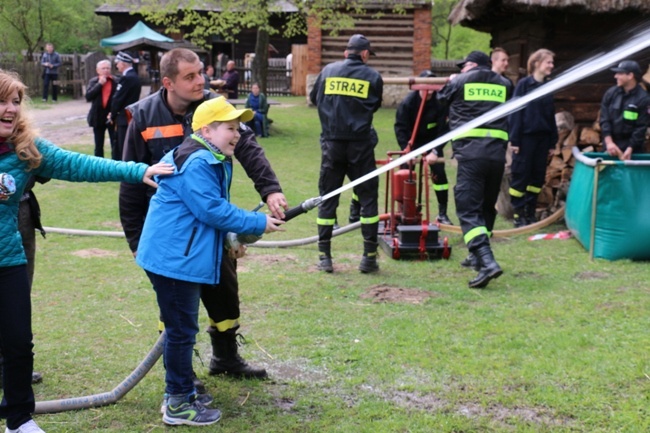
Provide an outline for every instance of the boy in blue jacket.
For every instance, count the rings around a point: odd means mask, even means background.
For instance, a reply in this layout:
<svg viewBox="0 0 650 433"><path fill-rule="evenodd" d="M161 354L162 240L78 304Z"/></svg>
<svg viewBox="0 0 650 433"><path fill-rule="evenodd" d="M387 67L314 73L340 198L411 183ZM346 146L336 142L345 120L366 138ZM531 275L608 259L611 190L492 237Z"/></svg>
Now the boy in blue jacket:
<svg viewBox="0 0 650 433"><path fill-rule="evenodd" d="M192 379L192 354L198 328L198 317L201 286L218 284L223 247L227 232L256 235L281 230L282 221L262 213L246 211L229 203L229 189L232 178L232 156L240 135L238 131L239 121L250 121L254 115L250 109L237 110L222 97L203 102L194 113L192 125L193 133L178 147L164 156L162 160L174 165L174 175L159 179L159 188L151 200L139 245L136 261L147 273L153 285L166 330L166 341L163 354L166 367L166 393L170 397L162 420L167 425L208 425L217 422L221 415L219 410L205 407L211 398L198 398Z"/></svg>

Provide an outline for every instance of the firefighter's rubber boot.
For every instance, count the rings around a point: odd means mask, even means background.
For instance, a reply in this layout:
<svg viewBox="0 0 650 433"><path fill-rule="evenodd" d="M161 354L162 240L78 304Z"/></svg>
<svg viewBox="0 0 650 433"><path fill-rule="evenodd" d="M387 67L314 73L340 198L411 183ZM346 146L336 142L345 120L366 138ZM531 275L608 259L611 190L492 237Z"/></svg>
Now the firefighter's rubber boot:
<svg viewBox="0 0 650 433"><path fill-rule="evenodd" d="M237 336L244 342L246 342L242 335L236 332L238 328L232 328L224 332L219 332L216 327L209 327L207 331L210 335L213 352L209 367L209 375L216 375L222 374L237 378L254 378L263 379L267 377L267 373L265 369L251 366L238 354L238 345Z"/></svg>
<svg viewBox="0 0 650 433"><path fill-rule="evenodd" d="M42 383L43 379L42 373L38 372L32 372L32 379L31 383L34 384Z"/></svg>
<svg viewBox="0 0 650 433"><path fill-rule="evenodd" d="M460 262L460 265L465 268L469 268L474 270L478 272L479 271L481 266L477 256L470 252L467 257Z"/></svg>
<svg viewBox="0 0 650 433"><path fill-rule="evenodd" d="M446 204L439 203L439 213L436 219L438 223L448 225L453 225L452 221L449 218L447 214L447 204L445 203Z"/></svg>
<svg viewBox="0 0 650 433"><path fill-rule="evenodd" d="M485 288L491 280L498 278L503 272L494 257L491 249L488 244L477 249L475 253L481 264L481 266L477 276L468 283L470 288Z"/></svg>
<svg viewBox="0 0 650 433"><path fill-rule="evenodd" d="M324 255L320 255L319 258L319 262L317 266L318 270L328 273L333 273L333 265L332 258L328 256Z"/></svg>
<svg viewBox="0 0 650 433"><path fill-rule="evenodd" d="M361 273L374 273L379 271L379 266L377 262L377 242L364 241L364 251L363 256L358 268Z"/></svg>
<svg viewBox="0 0 650 433"><path fill-rule="evenodd" d="M361 261L359 265L359 271L366 274L369 273L374 273L379 271L379 266L377 262L376 254L373 256L363 256Z"/></svg>
<svg viewBox="0 0 650 433"><path fill-rule="evenodd" d="M523 208L515 208L514 211L513 217L514 219L513 224L515 228L517 228L522 227L527 225L527 222L525 214L525 209Z"/></svg>
<svg viewBox="0 0 650 433"><path fill-rule="evenodd" d="M331 243L328 239L328 241L318 241L319 257L319 262L317 268L321 271L328 273L333 273L333 264L331 254Z"/></svg>
<svg viewBox="0 0 650 433"><path fill-rule="evenodd" d="M359 201L353 198L350 203L349 218L349 223L355 223L359 221L360 221L360 214L361 206Z"/></svg>
<svg viewBox="0 0 650 433"><path fill-rule="evenodd" d="M536 200L535 203L530 203L526 205L525 210L525 217L527 225L533 224L537 222L536 213Z"/></svg>

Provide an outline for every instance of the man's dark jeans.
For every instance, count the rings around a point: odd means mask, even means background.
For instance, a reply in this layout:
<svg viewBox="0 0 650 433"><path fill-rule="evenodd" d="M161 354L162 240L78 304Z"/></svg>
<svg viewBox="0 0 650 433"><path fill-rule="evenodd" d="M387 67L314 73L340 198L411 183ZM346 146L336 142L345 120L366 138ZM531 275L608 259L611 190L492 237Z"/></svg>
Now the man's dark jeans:
<svg viewBox="0 0 650 433"><path fill-rule="evenodd" d="M44 74L43 87L43 100L46 101L48 100L48 95L50 84L52 82L52 100L57 102L59 87L60 86L54 85L54 81L58 80L58 74Z"/></svg>

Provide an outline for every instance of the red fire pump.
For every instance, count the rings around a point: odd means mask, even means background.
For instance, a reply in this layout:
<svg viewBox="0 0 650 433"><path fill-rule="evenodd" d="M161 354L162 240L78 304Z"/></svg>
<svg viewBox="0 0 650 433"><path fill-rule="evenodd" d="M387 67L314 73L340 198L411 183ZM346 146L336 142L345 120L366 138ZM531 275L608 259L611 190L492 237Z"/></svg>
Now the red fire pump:
<svg viewBox="0 0 650 433"><path fill-rule="evenodd" d="M438 223L431 223L429 207L429 167L423 157L419 156L406 165L395 169L386 173L385 213L390 217L380 222L378 241L385 253L394 259L417 259L421 260L448 259L451 253L451 248L447 236L440 240L440 228ZM415 138L426 99L422 97L422 103L419 110L411 138L406 149L398 151L387 151L388 160L383 162L387 163L410 152ZM442 86L427 84L413 84L409 87L413 90L437 90ZM424 209L424 219L422 213Z"/></svg>

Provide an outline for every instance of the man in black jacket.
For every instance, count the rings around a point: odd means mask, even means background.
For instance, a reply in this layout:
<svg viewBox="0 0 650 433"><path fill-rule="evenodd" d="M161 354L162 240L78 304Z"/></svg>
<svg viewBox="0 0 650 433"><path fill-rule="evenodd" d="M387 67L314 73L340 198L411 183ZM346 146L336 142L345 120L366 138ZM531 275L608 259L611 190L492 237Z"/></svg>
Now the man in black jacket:
<svg viewBox="0 0 650 433"><path fill-rule="evenodd" d="M626 60L619 63L617 67L610 69L615 73L616 85L607 90L603 97L601 106L600 123L603 140L603 148L609 155L617 157L622 160L630 160L633 153L642 153L645 140L645 136L649 118L648 107L650 101L646 92L639 84L642 72L638 63L631 60Z"/></svg>
<svg viewBox="0 0 650 433"><path fill-rule="evenodd" d="M111 159L118 160L122 159L123 148L128 124L128 118L125 110L127 106L139 100L141 91L141 84L137 73L133 66L134 60L130 55L124 52L119 52L116 58L116 66L122 75L119 79L117 85L112 101L110 113L110 120L116 127L117 135L116 145L113 150Z"/></svg>
<svg viewBox="0 0 650 433"><path fill-rule="evenodd" d="M204 90L204 81L201 71L201 62L194 52L183 48L170 50L161 59L160 65L163 88L157 92L128 107L133 119L128 128L124 151L124 160L155 164L168 152L180 144L191 131L192 118L195 108L205 100L218 96L212 92ZM250 366L238 354L236 339L240 316L236 259L229 259L226 251L221 265L221 278L218 285L202 292L201 299L208 313L210 324L208 331L211 338L213 353L209 369L210 374L225 374L236 377L266 377L266 369ZM235 156L254 183L256 189L273 215L281 220L288 206L278 180L252 130L241 123L240 128L241 137L235 149ZM121 221L130 249L136 254L150 198L156 190L151 188L122 183L120 189L119 204Z"/></svg>
<svg viewBox="0 0 650 433"><path fill-rule="evenodd" d="M320 73L310 94L310 101L317 106L322 129L320 140L322 155L319 183L319 191L322 196L342 186L346 174L352 181L376 169L374 150L379 140L372 124L374 112L378 110L382 103L383 80L378 72L366 65L372 52L369 40L360 34L355 34L349 40L344 54L345 60L329 64ZM378 202L378 178L374 177L357 186L354 191L358 196L361 209L360 219L364 243L363 256L358 269L363 273L370 273L379 271L377 260ZM333 272L331 241L340 196L335 196L321 204L318 211L318 229L319 269L329 273Z"/></svg>
<svg viewBox="0 0 650 433"><path fill-rule="evenodd" d="M494 258L490 245L489 239L496 217L495 205L498 197L505 164L505 155L508 138L507 118L501 118L469 131L453 140L452 145L454 156L458 160L457 182L454 188L456 209L465 241L471 255L466 260L480 273L468 283L470 288L485 288L490 281L502 275L502 270ZM512 92L512 85L507 79L491 70L489 57L483 52L473 51L458 65L461 69L461 74L454 76L437 94L439 100L449 106L449 128L453 130L500 105L508 99Z"/></svg>
<svg viewBox="0 0 650 433"><path fill-rule="evenodd" d="M92 104L87 117L87 122L93 129L95 146L94 155L100 157L104 157L104 143L106 129L108 131L112 154L116 153L117 149L113 150L117 144L115 140L115 130L107 125L113 97L116 87L116 82L115 78L111 73L111 64L109 60L102 60L98 62L96 67L97 75L89 80L85 96L87 101Z"/></svg>

